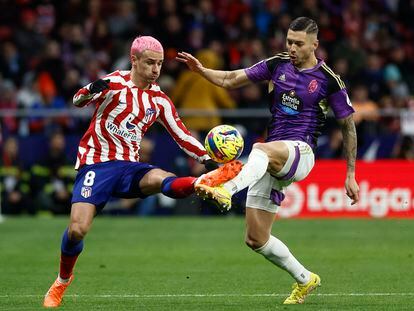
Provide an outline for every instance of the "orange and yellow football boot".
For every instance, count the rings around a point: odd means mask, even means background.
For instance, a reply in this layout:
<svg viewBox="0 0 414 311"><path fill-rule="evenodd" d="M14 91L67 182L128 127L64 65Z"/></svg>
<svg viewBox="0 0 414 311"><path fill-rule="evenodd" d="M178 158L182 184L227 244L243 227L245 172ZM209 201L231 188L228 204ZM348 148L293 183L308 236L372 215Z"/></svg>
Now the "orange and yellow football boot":
<svg viewBox="0 0 414 311"><path fill-rule="evenodd" d="M226 163L217 169L207 173L201 176L197 183L198 184L203 184L207 186L212 187L218 186L232 179L238 175L241 170L243 166L242 162L238 160L234 160Z"/></svg>

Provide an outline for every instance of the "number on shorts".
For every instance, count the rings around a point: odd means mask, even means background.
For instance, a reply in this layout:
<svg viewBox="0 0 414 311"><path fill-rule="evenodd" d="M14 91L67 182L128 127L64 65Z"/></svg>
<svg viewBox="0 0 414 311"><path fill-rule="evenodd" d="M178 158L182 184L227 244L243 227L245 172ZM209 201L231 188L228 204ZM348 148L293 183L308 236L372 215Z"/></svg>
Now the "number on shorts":
<svg viewBox="0 0 414 311"><path fill-rule="evenodd" d="M93 171L88 171L85 176L84 183L82 183L86 186L92 186L94 184L95 172Z"/></svg>

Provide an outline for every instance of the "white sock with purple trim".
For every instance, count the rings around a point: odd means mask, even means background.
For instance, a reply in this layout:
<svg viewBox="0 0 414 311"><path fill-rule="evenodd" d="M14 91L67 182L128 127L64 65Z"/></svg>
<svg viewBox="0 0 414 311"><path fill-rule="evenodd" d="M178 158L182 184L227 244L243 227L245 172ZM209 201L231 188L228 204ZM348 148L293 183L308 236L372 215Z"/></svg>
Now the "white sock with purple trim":
<svg viewBox="0 0 414 311"><path fill-rule="evenodd" d="M253 149L250 154L247 163L243 167L239 174L234 178L223 185L225 189L229 191L232 195L242 190L258 180L263 177L266 172L268 167L269 159L266 153L259 149Z"/></svg>
<svg viewBox="0 0 414 311"><path fill-rule="evenodd" d="M265 258L271 262L289 273L297 282L301 284L307 284L310 280L310 273L291 253L286 245L282 241L271 235L267 243L261 247L254 250L258 253L262 254Z"/></svg>

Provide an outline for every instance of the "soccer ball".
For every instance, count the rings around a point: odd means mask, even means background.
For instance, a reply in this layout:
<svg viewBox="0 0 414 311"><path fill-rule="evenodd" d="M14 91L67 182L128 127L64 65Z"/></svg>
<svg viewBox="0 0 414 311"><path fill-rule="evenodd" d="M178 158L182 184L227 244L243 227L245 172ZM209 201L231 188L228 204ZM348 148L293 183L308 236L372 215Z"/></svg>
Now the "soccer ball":
<svg viewBox="0 0 414 311"><path fill-rule="evenodd" d="M244 143L243 138L240 133L235 127L228 125L219 125L210 130L205 139L205 147L210 157L215 161L219 163L226 163L233 160L237 159L243 151Z"/></svg>

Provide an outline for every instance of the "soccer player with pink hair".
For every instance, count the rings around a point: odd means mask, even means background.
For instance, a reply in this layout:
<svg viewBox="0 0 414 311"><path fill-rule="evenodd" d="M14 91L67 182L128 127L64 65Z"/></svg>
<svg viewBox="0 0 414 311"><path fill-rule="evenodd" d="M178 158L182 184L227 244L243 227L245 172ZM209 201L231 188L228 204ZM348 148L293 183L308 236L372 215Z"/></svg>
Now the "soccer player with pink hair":
<svg viewBox="0 0 414 311"><path fill-rule="evenodd" d="M116 71L80 89L75 95L73 101L75 106L80 108L93 103L96 108L89 127L80 142L75 167L78 171L73 190L71 214L69 224L62 237L59 275L45 296L43 304L46 307L58 307L61 303L65 290L73 280L73 269L76 261L83 248L83 239L90 229L95 215L103 208L110 197L129 198L137 197L142 198L158 193L174 198L182 198L192 194L194 190L195 177L180 177L149 164L140 162L139 155L140 143L148 128L157 121L161 123L177 143L187 154L206 166L207 170L212 170L218 167L216 163L210 159L201 143L192 136L180 119L172 102L155 82L159 77L164 57L163 47L157 39L149 36L140 36L133 41L130 52L131 70L125 71ZM226 169L230 178L233 171L222 165L221 169ZM208 173L202 179L208 179Z"/></svg>

